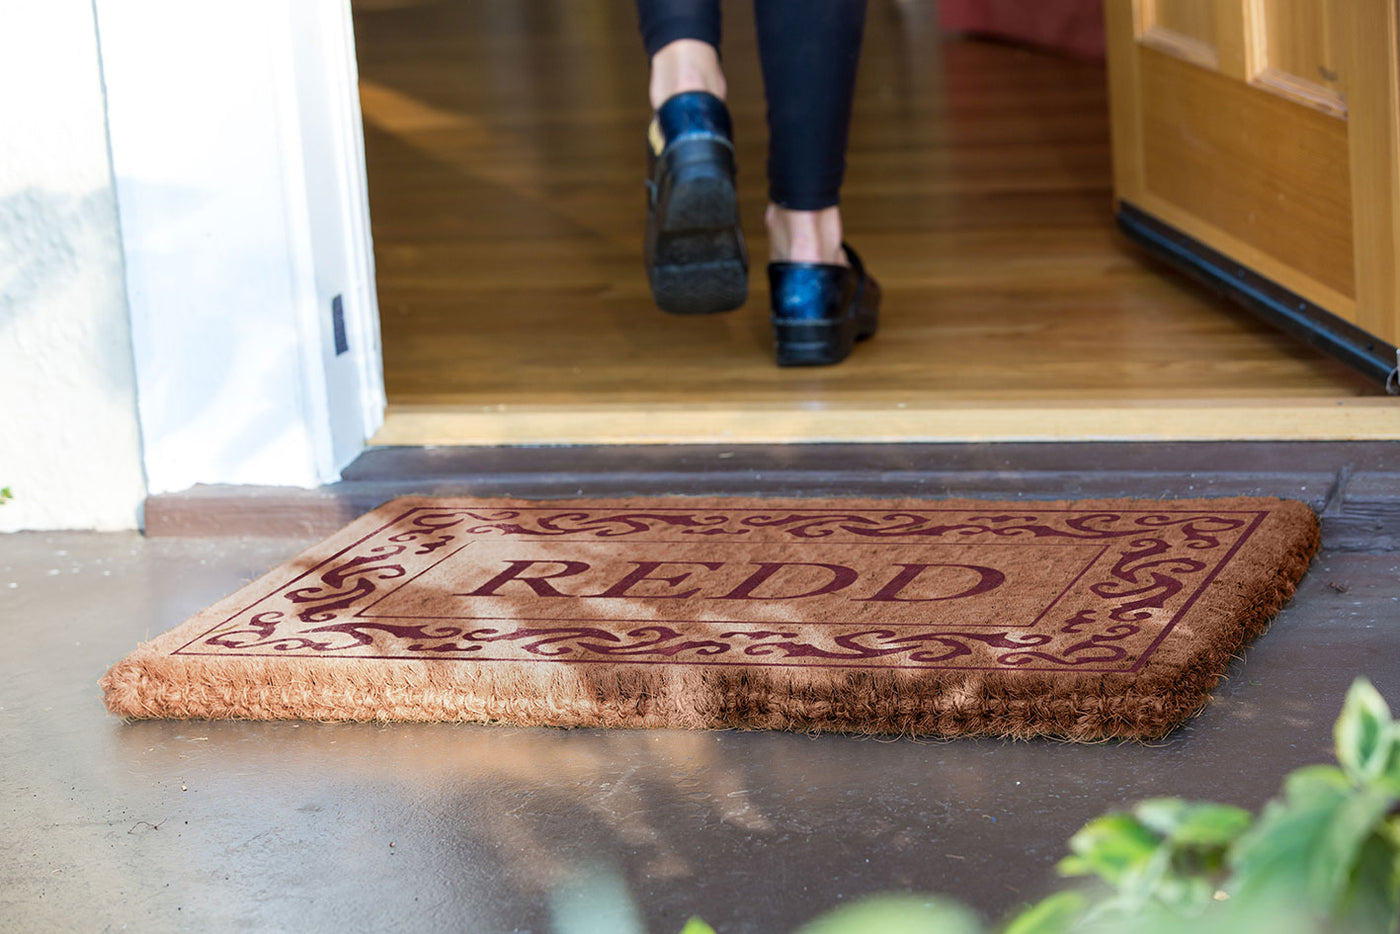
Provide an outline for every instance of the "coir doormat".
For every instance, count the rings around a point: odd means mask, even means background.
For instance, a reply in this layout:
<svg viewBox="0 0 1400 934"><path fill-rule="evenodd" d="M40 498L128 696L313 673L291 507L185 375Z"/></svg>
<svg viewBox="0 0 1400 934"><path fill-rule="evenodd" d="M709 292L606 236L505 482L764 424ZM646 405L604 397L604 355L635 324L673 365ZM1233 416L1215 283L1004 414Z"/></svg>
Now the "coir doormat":
<svg viewBox="0 0 1400 934"><path fill-rule="evenodd" d="M126 657L101 681L109 709L126 716L332 720L473 721L574 726L794 729L937 735L1055 736L1078 740L1160 737L1198 710L1230 661L1290 597L1318 544L1318 520L1302 503L1273 499L1059 502L804 500L654 498L556 502L410 498L391 502Z"/></svg>

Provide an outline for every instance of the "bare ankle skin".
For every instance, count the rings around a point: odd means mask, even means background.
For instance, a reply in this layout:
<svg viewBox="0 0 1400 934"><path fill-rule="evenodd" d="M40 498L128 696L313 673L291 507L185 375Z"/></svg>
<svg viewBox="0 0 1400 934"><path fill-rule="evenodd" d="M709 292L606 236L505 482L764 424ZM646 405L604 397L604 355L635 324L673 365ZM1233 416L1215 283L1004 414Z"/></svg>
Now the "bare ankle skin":
<svg viewBox="0 0 1400 934"><path fill-rule="evenodd" d="M793 211L770 202L765 213L765 222L768 230L771 262L803 262L848 265L842 246L843 231L839 207L835 206L816 211Z"/></svg>
<svg viewBox="0 0 1400 934"><path fill-rule="evenodd" d="M649 94L652 107L657 110L670 96L687 91L706 91L722 99L726 97L727 87L716 49L708 43L692 39L680 39L665 45L652 57Z"/></svg>

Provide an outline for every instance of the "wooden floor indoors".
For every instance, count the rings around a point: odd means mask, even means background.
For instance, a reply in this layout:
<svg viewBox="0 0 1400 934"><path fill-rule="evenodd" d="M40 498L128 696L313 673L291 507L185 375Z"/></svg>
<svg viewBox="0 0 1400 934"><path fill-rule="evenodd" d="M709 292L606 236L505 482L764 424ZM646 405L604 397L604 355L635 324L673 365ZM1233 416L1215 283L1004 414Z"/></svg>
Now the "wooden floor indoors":
<svg viewBox="0 0 1400 934"><path fill-rule="evenodd" d="M781 371L772 363L767 324L763 102L750 14L743 3L727 4L725 54L741 165L741 204L753 257L750 302L738 313L694 319L668 317L652 307L641 267L646 67L629 2L356 0L356 26L389 408L380 444L691 441L1282 438L1400 438L1400 405L1356 375L1147 260L1113 228L1104 66L1004 44L940 36L931 2L871 0L843 206L848 234L886 290L881 334L838 368Z"/></svg>

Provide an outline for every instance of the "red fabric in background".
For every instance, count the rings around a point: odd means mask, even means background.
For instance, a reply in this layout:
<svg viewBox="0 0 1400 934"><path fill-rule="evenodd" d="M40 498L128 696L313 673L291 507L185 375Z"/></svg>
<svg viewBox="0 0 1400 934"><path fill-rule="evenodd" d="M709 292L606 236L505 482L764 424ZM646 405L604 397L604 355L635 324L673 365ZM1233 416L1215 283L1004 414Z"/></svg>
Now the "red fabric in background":
<svg viewBox="0 0 1400 934"><path fill-rule="evenodd" d="M1102 0L939 0L940 22L946 31L986 33L1044 46L1088 58L1103 58L1105 51Z"/></svg>

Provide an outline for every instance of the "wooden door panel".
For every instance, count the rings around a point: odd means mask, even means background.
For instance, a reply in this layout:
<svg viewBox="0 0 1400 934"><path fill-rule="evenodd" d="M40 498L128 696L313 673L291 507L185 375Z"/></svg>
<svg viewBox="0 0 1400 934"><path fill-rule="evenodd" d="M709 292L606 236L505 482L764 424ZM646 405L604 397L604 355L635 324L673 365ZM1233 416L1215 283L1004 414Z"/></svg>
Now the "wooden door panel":
<svg viewBox="0 0 1400 934"><path fill-rule="evenodd" d="M1146 46L1212 70L1220 67L1220 44L1213 0L1143 0L1139 8L1137 30L1140 41Z"/></svg>
<svg viewBox="0 0 1400 934"><path fill-rule="evenodd" d="M1142 4L1145 15L1145 26L1151 29L1159 29L1194 39L1212 46L1217 45L1215 3L1211 0L1148 0Z"/></svg>
<svg viewBox="0 0 1400 934"><path fill-rule="evenodd" d="M1337 116L1344 116L1346 111L1336 30L1332 27L1337 15L1330 9L1336 0L1257 0L1247 24L1248 37L1253 57L1253 84Z"/></svg>
<svg viewBox="0 0 1400 934"><path fill-rule="evenodd" d="M1273 298L1256 309L1279 320L1306 317L1307 326L1344 332L1360 358L1369 356L1369 372L1385 376L1400 360L1394 345L1400 341L1400 231L1400 103L1396 0L1105 0L1114 147L1115 190L1122 218L1147 217L1204 248L1194 259L1178 254L1180 263L1226 264L1206 273L1236 294L1261 292L1230 281L1258 280ZM1147 243L1157 235L1125 221L1125 228Z"/></svg>
<svg viewBox="0 0 1400 934"><path fill-rule="evenodd" d="M1344 296L1354 297L1351 198L1346 127L1343 122L1312 109L1151 50L1142 56L1143 95L1153 104L1142 120L1146 190L1258 249Z"/></svg>

